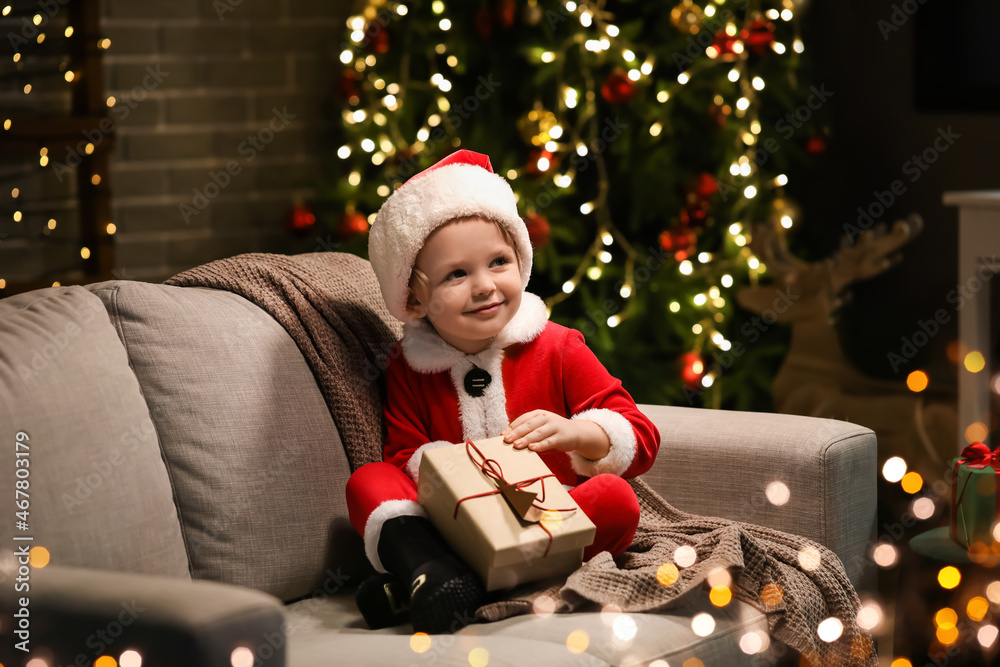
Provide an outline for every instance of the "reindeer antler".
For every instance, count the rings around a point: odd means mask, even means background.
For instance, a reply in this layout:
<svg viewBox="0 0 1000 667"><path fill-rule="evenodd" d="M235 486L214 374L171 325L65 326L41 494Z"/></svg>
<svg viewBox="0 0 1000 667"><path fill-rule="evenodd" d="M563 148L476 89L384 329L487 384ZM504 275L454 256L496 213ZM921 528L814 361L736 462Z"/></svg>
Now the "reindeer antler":
<svg viewBox="0 0 1000 667"><path fill-rule="evenodd" d="M849 284L876 276L891 267L898 260L894 252L922 231L923 223L919 215L912 214L905 220L896 220L890 233L885 233L885 226L881 224L860 233L853 244L845 245L838 253L818 262L806 262L793 255L788 248L785 233L771 224L761 224L754 227L750 247L754 254L764 263L775 280L773 285L743 288L736 296L741 307L760 313L773 306L778 288L793 290L797 296L797 304L779 319L783 321L820 316L830 317L843 302L842 292Z"/></svg>

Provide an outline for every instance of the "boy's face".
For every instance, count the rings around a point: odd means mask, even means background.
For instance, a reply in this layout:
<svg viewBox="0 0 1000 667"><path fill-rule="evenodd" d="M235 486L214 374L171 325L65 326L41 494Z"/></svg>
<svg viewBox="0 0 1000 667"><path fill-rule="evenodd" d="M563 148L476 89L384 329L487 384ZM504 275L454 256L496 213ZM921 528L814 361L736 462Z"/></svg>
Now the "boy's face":
<svg viewBox="0 0 1000 667"><path fill-rule="evenodd" d="M417 304L410 307L418 317L426 316L442 338L456 348L467 353L477 353L487 348L492 340L513 317L520 306L522 295L520 269L513 248L506 243L494 222L477 217L447 223L429 234L414 263L429 278L429 286L415 294Z"/></svg>

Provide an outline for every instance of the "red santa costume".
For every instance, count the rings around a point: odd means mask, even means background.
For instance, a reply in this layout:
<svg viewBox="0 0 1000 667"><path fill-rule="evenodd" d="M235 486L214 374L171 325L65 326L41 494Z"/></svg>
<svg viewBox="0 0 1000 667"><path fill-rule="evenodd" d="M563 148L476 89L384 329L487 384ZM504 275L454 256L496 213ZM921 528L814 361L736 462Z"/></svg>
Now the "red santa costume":
<svg viewBox="0 0 1000 667"><path fill-rule="evenodd" d="M429 323L416 317L405 307L414 260L430 232L452 219L475 215L500 222L510 231L518 248L523 290L531 273L531 246L509 185L490 169L488 157L462 150L411 179L385 202L370 233L369 255L390 312L404 323L404 336L388 356L386 416L387 432L383 463L368 464L354 472L346 486L350 521L364 538L366 553L377 570L385 573L377 551L382 524L396 516L426 516L417 502L418 469L422 453L428 449L500 435L513 419L531 410L547 410L567 418L589 420L601 426L610 440L610 453L598 460L588 460L576 452L546 451L539 455L597 527L595 542L585 552L585 559L604 549L618 555L630 544L638 521L639 503L625 479L639 475L651 468L660 442L657 429L637 408L631 397L590 351L579 332L548 321L545 305L539 297L524 292L519 310L485 350L468 355L443 340ZM486 372L486 385L469 384L469 371Z"/></svg>

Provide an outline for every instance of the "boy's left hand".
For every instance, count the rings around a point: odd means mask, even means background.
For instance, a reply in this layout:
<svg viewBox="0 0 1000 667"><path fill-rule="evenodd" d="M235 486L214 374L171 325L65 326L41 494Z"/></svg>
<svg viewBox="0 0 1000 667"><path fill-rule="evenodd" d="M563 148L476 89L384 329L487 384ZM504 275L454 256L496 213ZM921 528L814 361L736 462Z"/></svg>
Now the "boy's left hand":
<svg viewBox="0 0 1000 667"><path fill-rule="evenodd" d="M594 422L568 419L552 412L544 410L535 410L523 414L512 421L509 427L502 432L505 442L512 443L515 449L527 448L535 453L553 449L568 451L578 450L584 457L596 460L606 455L610 448L610 442L604 430Z"/></svg>

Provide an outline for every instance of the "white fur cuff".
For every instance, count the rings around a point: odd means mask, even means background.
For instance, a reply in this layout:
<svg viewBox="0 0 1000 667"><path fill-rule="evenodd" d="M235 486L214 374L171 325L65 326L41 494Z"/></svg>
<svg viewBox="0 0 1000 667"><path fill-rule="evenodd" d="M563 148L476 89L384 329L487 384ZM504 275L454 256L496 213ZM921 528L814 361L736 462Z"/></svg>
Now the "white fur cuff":
<svg viewBox="0 0 1000 667"><path fill-rule="evenodd" d="M366 521L364 532L364 543L366 555L378 573L387 573L378 555L378 546L382 527L385 521L401 516L427 516L425 511L416 501L406 500L392 500L381 503L373 510Z"/></svg>
<svg viewBox="0 0 1000 667"><path fill-rule="evenodd" d="M441 440L429 442L419 447L413 454L406 464L405 468L406 472L415 483L419 483L418 477L420 464L422 459L423 452L429 450L452 445L453 443Z"/></svg>
<svg viewBox="0 0 1000 667"><path fill-rule="evenodd" d="M619 413L606 409L591 409L572 416L573 420L584 420L596 423L605 431L609 438L611 447L609 453L604 457L595 461L587 459L575 451L570 452L571 463L574 471L583 476L590 477L606 473L621 475L629 468L636 454L636 436L631 423Z"/></svg>

